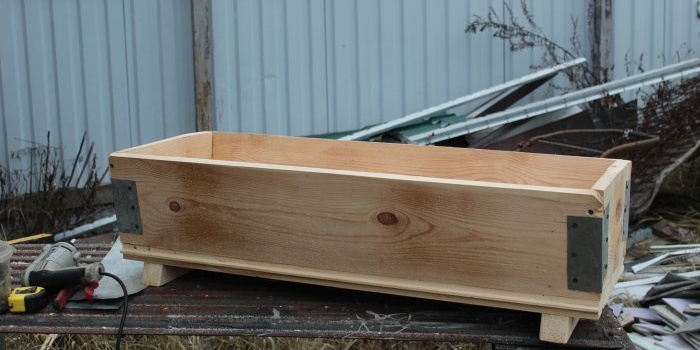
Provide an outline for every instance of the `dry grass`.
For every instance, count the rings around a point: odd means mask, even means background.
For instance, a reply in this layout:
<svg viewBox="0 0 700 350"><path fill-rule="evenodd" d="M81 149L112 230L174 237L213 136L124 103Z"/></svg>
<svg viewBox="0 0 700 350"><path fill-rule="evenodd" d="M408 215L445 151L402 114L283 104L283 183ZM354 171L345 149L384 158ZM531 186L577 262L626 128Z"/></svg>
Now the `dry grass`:
<svg viewBox="0 0 700 350"><path fill-rule="evenodd" d="M215 350L228 349L273 349L277 350L294 349L341 349L345 350L358 349L378 350L382 349L411 350L433 349L442 350L483 350L492 349L490 344L477 344L434 342L375 340L357 339L291 338L269 337L175 336L149 336L125 336L122 345L122 349L164 349L172 350L205 349ZM48 349L56 349L75 350L90 349L105 350L114 348L114 336L68 335L59 335ZM48 335L6 334L7 350L36 350L41 349L47 339Z"/></svg>

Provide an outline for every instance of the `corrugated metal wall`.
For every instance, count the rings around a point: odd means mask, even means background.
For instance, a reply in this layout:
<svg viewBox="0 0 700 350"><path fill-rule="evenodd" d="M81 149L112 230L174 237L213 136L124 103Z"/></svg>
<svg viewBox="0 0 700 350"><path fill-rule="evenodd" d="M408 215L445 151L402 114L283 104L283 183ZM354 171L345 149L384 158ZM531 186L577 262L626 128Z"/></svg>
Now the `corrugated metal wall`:
<svg viewBox="0 0 700 350"><path fill-rule="evenodd" d="M501 18L508 15L502 1L432 0L211 0L213 105L214 123L218 130L300 135L346 130L387 120L523 75L533 63L540 63L540 52L508 53L506 42L491 38L487 32L469 36L463 32L468 21L475 15L485 16L491 6ZM9 155L36 142L43 142L47 131L52 130L54 144L61 144L67 156L74 154L83 131L87 129L103 159L112 150L195 130L190 5L187 1L147 0L26 0L0 0L0 165L17 164ZM690 56L697 57L690 49L700 50L700 25L696 0L615 0L613 7L615 77L626 76L625 62L637 61L641 52L646 70ZM587 11L590 1L528 0L527 5L544 34L567 46L572 33L572 21L576 22L584 54L589 52ZM518 0L507 0L517 15L523 23Z"/></svg>
<svg viewBox="0 0 700 350"><path fill-rule="evenodd" d="M213 112L216 128L220 130L281 134L299 134L328 130L327 109L327 81L325 39L324 0L304 0L291 2L282 0L260 1L214 1L211 7L212 18L211 23L213 48Z"/></svg>
<svg viewBox="0 0 700 350"><path fill-rule="evenodd" d="M0 165L22 168L22 160L10 157L13 152L19 152L37 142L45 144L47 131L52 132L52 146L62 146L66 159L75 155L84 130L88 130L90 139L94 141L102 167L109 153L115 150L181 133L195 131L190 3L185 1L149 0L106 0L102 1L82 0L47 1L41 0L0 0L0 129Z"/></svg>
<svg viewBox="0 0 700 350"><path fill-rule="evenodd" d="M472 15L486 15L491 5L501 17L507 14L502 1L428 0L360 0L238 1L212 0L213 84L215 124L218 130L300 135L346 130L395 118L525 74L532 63L539 63L540 54L527 52L513 55L507 53L506 42L492 39L488 34L468 35L463 32ZM572 18L578 18L578 26L586 47L587 24L585 15L589 2L531 1L526 2L545 33L558 41L567 43L572 34ZM509 1L516 14L520 15L520 1Z"/></svg>
<svg viewBox="0 0 700 350"><path fill-rule="evenodd" d="M637 68L640 63L645 70L657 68L680 61L692 58L697 58L700 53L700 3L696 0L614 0L613 4L614 58L614 76L618 78L640 72Z"/></svg>

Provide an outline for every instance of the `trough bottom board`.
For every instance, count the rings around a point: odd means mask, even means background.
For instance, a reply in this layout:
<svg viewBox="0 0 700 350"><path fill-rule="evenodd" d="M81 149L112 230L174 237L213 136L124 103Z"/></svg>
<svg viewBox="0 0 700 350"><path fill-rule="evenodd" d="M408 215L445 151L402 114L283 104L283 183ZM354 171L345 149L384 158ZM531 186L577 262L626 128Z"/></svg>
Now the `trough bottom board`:
<svg viewBox="0 0 700 350"><path fill-rule="evenodd" d="M513 304L514 297L510 295L502 300L494 296L501 291L487 291L473 290L476 296L489 294L494 298L484 299L468 296L469 293L450 294L446 289L442 294L436 286L421 287L416 281L388 281L376 280L374 285L368 276L346 276L346 282L342 282L343 278L335 273L334 280L309 277L313 275L322 276L318 271L299 271L293 272L284 267L260 267L261 264L225 258L218 258L196 254L168 251L146 247L125 244L123 250L125 258L145 261L142 283L149 286L161 286L183 275L193 269L236 274L241 275L342 288L400 295L437 300L520 310L541 313L541 321L539 338L544 341L565 344L573 332L580 317L564 316L572 313L571 309L560 310L545 307L544 302L540 307L523 295L523 304ZM403 283L413 283L413 290L408 289ZM360 279L362 283L352 283L353 279ZM547 305L557 305L550 300Z"/></svg>

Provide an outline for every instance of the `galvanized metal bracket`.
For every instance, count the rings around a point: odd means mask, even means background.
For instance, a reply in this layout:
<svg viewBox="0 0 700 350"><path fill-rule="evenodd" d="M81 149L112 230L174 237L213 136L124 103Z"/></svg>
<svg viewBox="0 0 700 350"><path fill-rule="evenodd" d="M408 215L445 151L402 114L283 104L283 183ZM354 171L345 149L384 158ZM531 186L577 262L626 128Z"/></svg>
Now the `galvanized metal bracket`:
<svg viewBox="0 0 700 350"><path fill-rule="evenodd" d="M140 213L136 182L129 180L124 180L112 178L112 188L115 208L117 219L117 223L118 231L122 233L143 234Z"/></svg>
<svg viewBox="0 0 700 350"><path fill-rule="evenodd" d="M602 218L592 217L567 216L567 285L569 290L573 290L597 293L602 292L604 280L607 273L608 249L608 224L610 212L608 204L605 209Z"/></svg>
<svg viewBox="0 0 700 350"><path fill-rule="evenodd" d="M630 208L630 201L631 185L630 180L627 180L625 184L625 200L623 204L624 209L623 218L623 243L626 244L628 236Z"/></svg>

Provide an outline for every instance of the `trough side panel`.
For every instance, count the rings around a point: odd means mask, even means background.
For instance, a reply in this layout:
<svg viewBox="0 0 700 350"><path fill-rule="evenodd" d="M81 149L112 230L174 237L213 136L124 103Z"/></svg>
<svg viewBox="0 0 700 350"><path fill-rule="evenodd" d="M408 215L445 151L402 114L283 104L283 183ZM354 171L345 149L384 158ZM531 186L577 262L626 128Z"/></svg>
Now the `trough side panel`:
<svg viewBox="0 0 700 350"><path fill-rule="evenodd" d="M599 178L614 161L609 159L549 155L521 152L511 152L444 147L430 147L413 145L331 140L233 133L214 133L212 159L260 163L373 172L517 184L548 186L561 188L590 189Z"/></svg>
<svg viewBox="0 0 700 350"><path fill-rule="evenodd" d="M609 208L608 216L609 220L608 233L608 273L606 277L601 302L601 306L607 302L607 298L624 269L623 261L626 250L627 233L625 231L625 220L629 213L629 203L628 188L631 184L630 178L632 164L628 161L619 160L610 168L613 168L611 172L614 176L609 178L607 185L603 191L604 195L605 207Z"/></svg>
<svg viewBox="0 0 700 350"><path fill-rule="evenodd" d="M224 257L212 257L208 255L124 244L123 249L124 258L138 260L157 265L188 269L204 270L286 281L399 295L468 304L519 310L554 315L592 319L598 319L600 311L597 301L583 301L579 299L557 297L508 291L496 291L483 288L422 282L411 280L372 276L342 272L247 261Z"/></svg>
<svg viewBox="0 0 700 350"><path fill-rule="evenodd" d="M136 181L144 235L123 235L122 240L128 244L285 265L440 283L576 298L598 301L599 294L568 291L566 273L567 215L588 215L589 209L597 213L602 205L594 195L554 193L543 198L522 190L506 190L411 180L272 169L262 169L202 163L186 163L166 160L113 157L112 177Z"/></svg>
<svg viewBox="0 0 700 350"><path fill-rule="evenodd" d="M150 143L120 151L125 153L136 154L165 156L197 158L211 159L212 153L212 132L197 132L195 133L190 133Z"/></svg>

